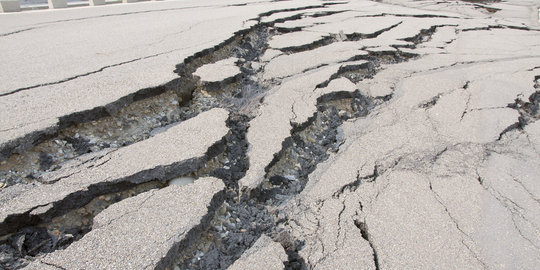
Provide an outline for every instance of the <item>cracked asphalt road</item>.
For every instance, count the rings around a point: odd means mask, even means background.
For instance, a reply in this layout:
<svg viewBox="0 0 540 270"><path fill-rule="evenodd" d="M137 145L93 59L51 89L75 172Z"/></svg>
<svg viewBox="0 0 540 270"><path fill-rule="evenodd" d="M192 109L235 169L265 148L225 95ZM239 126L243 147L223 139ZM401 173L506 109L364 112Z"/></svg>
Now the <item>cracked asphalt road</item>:
<svg viewBox="0 0 540 270"><path fill-rule="evenodd" d="M280 269L540 269L540 25L537 0L507 1L420 1L398 0L368 1L249 1L245 0L199 1L185 0L7 14L0 15L0 166L0 268L11 269L245 269L251 267ZM193 180L184 186L167 185L180 177ZM94 219L85 226L75 213ZM140 185L160 183L151 189ZM89 209L103 204L99 212Z"/></svg>

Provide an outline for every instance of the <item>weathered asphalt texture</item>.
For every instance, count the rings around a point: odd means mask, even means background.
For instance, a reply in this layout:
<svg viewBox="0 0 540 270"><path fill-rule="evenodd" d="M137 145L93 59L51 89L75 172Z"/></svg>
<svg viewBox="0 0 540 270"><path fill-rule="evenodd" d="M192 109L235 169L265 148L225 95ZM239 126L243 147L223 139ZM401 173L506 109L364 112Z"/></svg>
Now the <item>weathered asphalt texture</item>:
<svg viewBox="0 0 540 270"><path fill-rule="evenodd" d="M7 269L116 269L120 268L193 269L426 269L431 268L488 269L538 269L540 260L540 169L540 69L538 0L511 2L487 1L276 1L195 1L186 0L0 15L0 30L3 85L0 94L0 266Z"/></svg>

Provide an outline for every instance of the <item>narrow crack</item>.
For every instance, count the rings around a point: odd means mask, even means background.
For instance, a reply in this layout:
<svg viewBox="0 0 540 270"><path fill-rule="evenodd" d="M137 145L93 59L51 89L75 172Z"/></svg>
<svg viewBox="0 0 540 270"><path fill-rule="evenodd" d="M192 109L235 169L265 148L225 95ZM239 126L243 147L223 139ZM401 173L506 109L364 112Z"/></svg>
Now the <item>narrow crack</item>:
<svg viewBox="0 0 540 270"><path fill-rule="evenodd" d="M391 30L403 23L402 21L395 24L385 28L379 30L369 34L358 33L346 34L347 40L353 41L357 41L363 39L372 39L376 38L382 34Z"/></svg>
<svg viewBox="0 0 540 270"><path fill-rule="evenodd" d="M490 26L481 27L477 27L461 29L462 32L475 31L490 31L494 29L510 29L526 31L540 31L539 29L533 29L526 27L515 26L509 25L488 25Z"/></svg>
<svg viewBox="0 0 540 270"><path fill-rule="evenodd" d="M452 216L452 215L448 209L448 208L442 201L442 200L439 195L433 188L431 180L429 180L429 188L433 195L433 196L438 203L443 207L446 214L460 233L461 235L471 242L474 242L472 238L461 228L456 218ZM481 264L484 269L489 269L488 265L480 258L478 254L474 251L473 250L470 245L465 242L462 238L461 242L473 257Z"/></svg>
<svg viewBox="0 0 540 270"><path fill-rule="evenodd" d="M68 270L67 269L57 265L50 263L42 261L39 262L42 263L46 265L54 267L58 269L64 270Z"/></svg>
<svg viewBox="0 0 540 270"><path fill-rule="evenodd" d="M266 12L259 14L259 16L258 21L259 21L264 17L268 17L274 14L278 13L296 11L300 11L309 9L313 9L324 8L328 6L336 5L345 4L344 2L324 2L323 4L306 6L294 8L290 8L274 10Z"/></svg>
<svg viewBox="0 0 540 270"><path fill-rule="evenodd" d="M384 12L382 13L370 15L365 15L355 16L355 18L372 17L376 17L393 16L398 17L417 18L444 18L461 19L460 17L450 16L445 15L427 14L408 14L390 13Z"/></svg>
<svg viewBox="0 0 540 270"><path fill-rule="evenodd" d="M334 252L338 249L340 245L339 246L339 241L341 236L342 230L341 225L342 219L342 215L344 212L346 208L346 205L343 201L343 206L339 213L338 214L338 218L337 222L338 226L338 231L335 244L335 248Z"/></svg>
<svg viewBox="0 0 540 270"><path fill-rule="evenodd" d="M285 53L289 54L307 51L311 50L331 44L336 42L349 41L357 41L363 39L371 39L375 38L384 33L387 32L400 25L403 22L400 22L385 28L379 30L373 33L368 34L356 33L348 34L346 35L342 33L334 34L330 34L327 36L322 37L322 38L311 43L297 46L293 46L281 48L279 50Z"/></svg>
<svg viewBox="0 0 540 270"><path fill-rule="evenodd" d="M360 230L362 238L363 238L367 241L370 246L372 250L373 255L373 259L374 265L376 270L381 270L379 262L378 254L375 247L370 235L368 231L368 228L366 223L358 220L354 220L354 223L356 227Z"/></svg>
<svg viewBox="0 0 540 270"><path fill-rule="evenodd" d="M362 183L367 182L375 182L378 177L379 175L380 177L379 166L375 164L372 174L365 176L360 176L360 171L357 171L357 175L355 181L343 186L337 191L333 194L333 198L338 198L347 191L353 192L357 190L357 189Z"/></svg>
<svg viewBox="0 0 540 270"><path fill-rule="evenodd" d="M512 218L512 221L515 229L521 237L526 241L533 247L536 249L540 249L540 247L535 244L533 240L528 237L524 235L520 227L516 223L516 218L520 218L526 222L537 230L539 229L521 213L524 209L512 200L504 196L499 192L492 187L487 185L486 184L483 179L477 171L478 181L484 190L490 194L504 209L508 211ZM507 203L510 202L510 205Z"/></svg>
<svg viewBox="0 0 540 270"><path fill-rule="evenodd" d="M434 106L440 98L441 96L441 94L439 94L433 97L429 100L424 102L417 107L421 108L426 109L426 110Z"/></svg>
<svg viewBox="0 0 540 270"><path fill-rule="evenodd" d="M68 22L89 20L93 19L111 17L124 16L140 14L162 12L166 12L182 10L186 10L202 8L214 8L233 7L244 6L253 4L268 3L273 2L270 0L268 1L260 1L254 2L238 5L239 4L225 5L203 5L186 7L172 8L158 9L139 11L118 13L112 14L108 14L96 16L92 16L80 18L60 20L52 21L38 24L41 27L31 27L24 29L16 31L0 34L0 37L16 34L22 32L36 29L44 27L43 25L53 24L57 23Z"/></svg>
<svg viewBox="0 0 540 270"><path fill-rule="evenodd" d="M401 39L405 41L411 42L414 44L413 47L421 43L422 43L426 42L430 40L432 35L436 32L437 28L451 26L456 27L459 25L451 24L442 24L438 25L434 25L429 28L425 29L421 29L419 33L414 36L406 38Z"/></svg>
<svg viewBox="0 0 540 270"><path fill-rule="evenodd" d="M29 27L31 28L27 28L15 31L5 33L1 34L0 33L0 37L3 37L11 35L16 34L27 31L33 30L37 28L38 27Z"/></svg>
<svg viewBox="0 0 540 270"><path fill-rule="evenodd" d="M0 93L0 97L11 95L23 91L30 90L35 88L53 85L59 84L94 74L99 73L107 69L127 64L142 60L151 58L167 54L178 50L180 49L175 49L177 50L172 50L160 53L137 58L110 65L105 66L93 71L77 75L63 79L54 82L50 82L31 86L20 88L3 93Z"/></svg>
<svg viewBox="0 0 540 270"><path fill-rule="evenodd" d="M526 191L533 200L540 204L540 198L537 198L535 194L530 191L523 183L522 181L517 178L513 177L512 180L517 183L522 187L522 189Z"/></svg>

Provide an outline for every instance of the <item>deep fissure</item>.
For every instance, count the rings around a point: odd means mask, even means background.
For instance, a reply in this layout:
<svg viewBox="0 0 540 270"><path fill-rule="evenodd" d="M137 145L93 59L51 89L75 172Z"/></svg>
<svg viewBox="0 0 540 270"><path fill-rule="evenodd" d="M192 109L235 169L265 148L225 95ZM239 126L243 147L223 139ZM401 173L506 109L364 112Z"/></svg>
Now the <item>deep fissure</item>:
<svg viewBox="0 0 540 270"><path fill-rule="evenodd" d="M535 86L536 91L529 96L527 101L517 98L515 99L514 103L508 105L508 107L518 111L519 114L518 121L509 126L502 131L499 135L498 140L501 140L505 134L511 131L516 130L523 130L525 126L540 119L540 80L539 76L536 76L534 81L535 83L534 88Z"/></svg>
<svg viewBox="0 0 540 270"><path fill-rule="evenodd" d="M188 173L175 174L167 179L183 176L195 177L214 176L223 180L227 186L222 204L213 212L208 213L208 224L200 224L200 236L193 236L194 240L182 247L181 254L177 256L177 265L185 269L223 269L229 266L263 234L267 234L282 245L287 252L288 260L285 264L287 269L306 269L306 263L298 253L304 244L278 228L277 224L285 221L280 219L279 214L268 209L283 204L303 190L309 175L319 163L325 161L332 153L336 153L344 140L340 127L344 121L366 116L372 108L389 98L371 99L359 92L336 92L322 96L317 101L317 110L307 122L293 127L290 137L283 142L283 147L266 169L265 183L250 195L239 196L237 180L244 176L248 168L246 134L260 100L270 85L265 85L254 77L258 71L252 65L266 49L268 38L275 33L270 24L259 23L248 31L241 32L215 48L206 50L186 59L176 70L180 77L173 82L178 86L172 90L160 88L157 95L151 91L132 96L134 102L120 109L117 114L103 113L114 120L105 120L112 126L122 127L131 120L128 112L119 124L115 116L122 115L122 111L137 110L154 101L157 105L152 124L132 140L121 141L121 147L142 140L170 124L186 120L212 108L221 107L232 111L227 122L230 131L214 152L199 168ZM30 230L26 234L22 228L11 239L21 256L21 247L25 248L24 252L31 255L54 251L56 247L64 248L84 235L91 228L91 217L86 225L81 221L80 232L60 231L56 240L43 240L43 229ZM355 82L373 76L381 63L394 63L404 61L415 55L398 52L371 53L366 57L360 57L368 63L343 67L324 84L317 87L326 87L330 80L343 77ZM231 56L238 57L242 75L226 83L206 88L191 75L198 67L224 59ZM105 140L98 142L79 133L82 125L99 126L100 119L86 119L72 129L61 130L51 142L61 145L58 149L68 146L75 156L102 149L112 145ZM99 194L91 200L117 202L123 199L165 185L163 180L145 182L139 191L122 188L116 193ZM53 169L67 159L60 160L45 151L34 151L38 158L36 164L43 171ZM169 100L174 112L163 115L163 100ZM429 39L425 37L435 33L436 28L427 32L418 40L410 40L416 44ZM83 213L83 208L73 209L80 216L95 216L99 211ZM42 250L46 241L50 241L53 249L46 251ZM32 245L24 246L27 237L36 237ZM374 249L375 262L378 269L377 257ZM127 191L128 195L117 194Z"/></svg>
<svg viewBox="0 0 540 270"><path fill-rule="evenodd" d="M12 253L13 259L5 264L9 268L20 268L28 262L22 259L27 255L34 256L65 248L91 230L92 218L111 204L152 189L166 186L167 180L183 176L187 176L195 178L212 175L224 179L239 179L247 169L247 158L241 158L247 147L245 140L245 128L239 127L236 123L244 123L250 120L248 116L231 113L227 123L230 130L222 142L210 149L208 155L207 161L189 161L189 168L199 166L198 170L191 169L175 172L174 167L165 178L155 180L149 179L140 179L136 176L130 177L146 183L135 185L128 181L121 181L108 187L95 187L93 192L82 194L85 199L80 200L79 193L74 195L78 200L65 200L59 205L54 204L44 217L33 217L28 213L19 217L13 217L4 224L11 230L24 227L12 235L6 235L1 250L6 253ZM130 117L130 109L137 110L143 108L148 104L155 105L142 112L147 113L151 110L162 112L167 109L162 99L169 98L175 110L174 118L169 122L171 114L165 115L168 119L154 129L149 128L144 131L140 138L122 142L122 147L146 138L176 122L184 121L212 108L223 107L235 111L240 110L251 111L243 107L256 106L255 102L246 102L250 98L257 98L257 95L262 95L265 89L248 78L243 77L240 83L234 80L223 86L224 90L214 91L209 95L204 86L191 75L197 68L205 64L215 62L232 55L243 59L245 63L257 57L268 32L267 27L257 26L233 38L227 45L186 60L177 70L181 76L177 83L183 83L184 88L166 91L158 96L144 95L135 96L140 102L135 102L122 109L128 113L97 119L118 128L125 124L114 121L120 115ZM55 139L54 143L69 145L74 153L81 155L102 149L92 149L96 144L81 135L63 137L64 140ZM53 162L53 156L43 151L35 152L38 156L36 164L44 171L64 161ZM73 129L79 134L82 125L91 126L100 125L93 122L77 124ZM252 74L248 67L241 67L244 74ZM39 240L25 239L33 235L39 236ZM102 148L108 148L110 144L104 143ZM65 133L72 131L68 129L60 132ZM131 119L137 118L131 115ZM120 132L125 133L121 128Z"/></svg>
<svg viewBox="0 0 540 270"><path fill-rule="evenodd" d="M306 269L306 262L297 252L303 247L303 242L293 238L277 224L286 222L275 209L301 192L307 182L309 174L314 171L317 165L327 159L331 153L336 153L344 140L340 127L343 122L352 119L366 116L373 107L388 100L388 98L370 99L357 90L353 92L337 91L317 98L317 111L304 123L292 127L290 137L283 142L282 150L276 154L274 159L266 168L265 180L261 187L240 197L237 184L232 184L233 189L229 189L224 203L216 213L210 227L201 236L199 240L191 249L183 251L179 257L177 266L181 269L225 269L233 263L263 234L269 235L283 246L288 256L288 260L285 264L285 269ZM383 62L395 63L409 59L397 53L376 53L366 58L369 63L360 65L354 65L339 72L333 78L344 77L356 82L373 75L377 67ZM356 77L346 76L355 73Z"/></svg>

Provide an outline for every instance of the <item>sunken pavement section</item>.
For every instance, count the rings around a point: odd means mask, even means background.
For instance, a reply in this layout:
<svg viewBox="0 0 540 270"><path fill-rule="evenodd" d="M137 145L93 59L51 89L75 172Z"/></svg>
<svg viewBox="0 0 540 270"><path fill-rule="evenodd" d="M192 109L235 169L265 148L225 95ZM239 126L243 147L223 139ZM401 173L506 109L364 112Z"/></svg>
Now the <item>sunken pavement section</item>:
<svg viewBox="0 0 540 270"><path fill-rule="evenodd" d="M0 68L0 265L2 269L482 269L539 269L540 265L540 27L539 0L510 1L325 1L183 0L0 15Z"/></svg>

